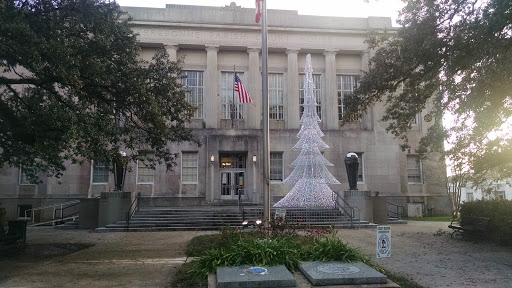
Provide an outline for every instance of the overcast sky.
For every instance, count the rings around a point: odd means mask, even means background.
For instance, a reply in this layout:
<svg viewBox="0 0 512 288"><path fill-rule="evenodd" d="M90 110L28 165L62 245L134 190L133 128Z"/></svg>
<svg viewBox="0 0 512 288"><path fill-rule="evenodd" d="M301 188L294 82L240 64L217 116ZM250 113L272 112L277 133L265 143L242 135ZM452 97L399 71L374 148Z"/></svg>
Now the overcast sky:
<svg viewBox="0 0 512 288"><path fill-rule="evenodd" d="M400 0L369 0L369 4L362 0L316 0L312 1L304 0L267 0L267 9L297 10L299 14L306 15L334 16L345 17L357 17L380 16L392 17L393 21L393 25L398 26L395 22L399 11L405 4ZM138 0L116 0L122 6L147 7L165 8L165 4L180 4L221 7L229 4L234 1L226 0L146 0L142 1ZM244 8L255 8L255 0L238 0L234 3Z"/></svg>

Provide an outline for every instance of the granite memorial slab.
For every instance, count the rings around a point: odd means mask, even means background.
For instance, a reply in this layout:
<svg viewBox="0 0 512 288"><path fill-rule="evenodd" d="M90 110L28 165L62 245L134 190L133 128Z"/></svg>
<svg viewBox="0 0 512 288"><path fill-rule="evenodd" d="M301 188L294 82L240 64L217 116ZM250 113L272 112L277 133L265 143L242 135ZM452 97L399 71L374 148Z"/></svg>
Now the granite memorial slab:
<svg viewBox="0 0 512 288"><path fill-rule="evenodd" d="M295 277L291 274L285 266L281 265L280 266L262 267L242 266L217 268L217 288L242 288L265 287L296 287L296 282Z"/></svg>
<svg viewBox="0 0 512 288"><path fill-rule="evenodd" d="M332 262L324 262L316 261L314 262L306 262L299 265L299 269L310 282L314 285L322 286L329 285L344 285L351 284L355 285L368 284L387 284L387 278L384 274L380 273L363 263L359 262L354 263Z"/></svg>

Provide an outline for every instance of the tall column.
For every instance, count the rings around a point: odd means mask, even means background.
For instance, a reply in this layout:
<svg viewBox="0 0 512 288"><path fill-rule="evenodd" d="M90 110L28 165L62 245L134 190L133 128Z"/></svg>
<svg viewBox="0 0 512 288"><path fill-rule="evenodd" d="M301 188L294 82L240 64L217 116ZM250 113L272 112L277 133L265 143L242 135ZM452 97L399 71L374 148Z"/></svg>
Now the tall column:
<svg viewBox="0 0 512 288"><path fill-rule="evenodd" d="M174 62L177 61L177 54L178 46L176 45L166 45L164 46L166 50L169 55L169 59Z"/></svg>
<svg viewBox="0 0 512 288"><path fill-rule="evenodd" d="M326 125L328 130L334 130L338 129L338 114L336 80L336 51L325 51L324 54L325 58L326 78L326 98L323 106L325 113L325 118L322 114L323 121L325 119Z"/></svg>
<svg viewBox="0 0 512 288"><path fill-rule="evenodd" d="M370 51L366 50L362 52L361 57L361 70L367 72L368 72L369 68L369 62L370 56L369 58Z"/></svg>
<svg viewBox="0 0 512 288"><path fill-rule="evenodd" d="M360 129L367 131L369 131L373 130L373 106L372 104L362 116L360 122ZM370 51L366 50L362 52L361 57L361 70L367 72L369 71L369 67Z"/></svg>
<svg viewBox="0 0 512 288"><path fill-rule="evenodd" d="M205 90L203 102L204 104L204 120L206 124L206 128L218 128L218 110L220 99L218 96L218 81L219 83L218 74L218 66L217 53L219 49L218 46L206 46L207 56L207 66L205 78Z"/></svg>
<svg viewBox="0 0 512 288"><path fill-rule="evenodd" d="M247 104L246 107L247 112L246 127L249 129L261 129L262 111L261 84L260 59L260 48L251 48L253 47L247 49L249 56L249 68L247 80L248 87L250 95L253 100L255 105Z"/></svg>
<svg viewBox="0 0 512 288"><path fill-rule="evenodd" d="M287 49L286 54L288 55L287 80L286 107L287 112L286 119L286 129L299 129L299 122L300 118L299 107L299 86L298 63L298 57L299 49Z"/></svg>

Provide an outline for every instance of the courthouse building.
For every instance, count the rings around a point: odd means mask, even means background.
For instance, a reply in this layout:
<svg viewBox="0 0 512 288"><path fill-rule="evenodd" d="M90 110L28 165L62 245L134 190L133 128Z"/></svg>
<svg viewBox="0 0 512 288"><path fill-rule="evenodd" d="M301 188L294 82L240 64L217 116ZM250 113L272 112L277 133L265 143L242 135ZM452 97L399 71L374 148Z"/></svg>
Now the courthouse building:
<svg viewBox="0 0 512 288"><path fill-rule="evenodd" d="M223 7L210 7L168 4L165 8L122 7L132 17L133 29L139 36L142 58L149 60L158 49L166 49L171 59L181 61L189 92L186 99L198 108L189 126L201 142L201 146L189 143L171 144L174 152L179 153L178 166L172 171L167 171L163 165L152 170L139 163L130 163L131 171L127 173L124 190L142 194L144 205L161 206L209 205L237 200L239 193L244 201L259 204L263 204L263 151L261 73L261 26L254 21L254 8L243 8L232 3ZM357 189L376 192L397 204L420 203L436 208L436 212L449 210L444 182L446 173L445 164L437 158L418 160L417 155L400 150L400 140L385 131L387 124L380 121L385 109L382 103L376 103L360 120L343 126L340 120L344 113L343 98L352 92L363 71L367 71L372 52L364 41L370 31L392 31L391 19L382 17L350 18L299 15L297 11L279 10L268 10L268 61L270 152L270 184L271 200L274 204L293 187L281 183L294 169L289 166L299 154L291 148L296 144L303 97L303 76L306 54L311 53L318 112L322 120L320 127L325 134L324 141L331 147L324 152L325 158L335 165L328 170L343 184L330 186L335 191L349 190L343 158L349 152L356 152L361 160ZM2 206L18 207L9 210L10 217L29 207L36 207L65 200L95 197L101 192L114 190L114 178L107 163L92 161L82 165L69 165L61 179L43 179L41 184L33 185L27 182L19 169L3 167L0 176L0 201ZM413 121L409 135L412 153L431 123L424 120L431 107L427 107ZM239 104L237 96L232 106L234 70L239 76L256 104Z"/></svg>

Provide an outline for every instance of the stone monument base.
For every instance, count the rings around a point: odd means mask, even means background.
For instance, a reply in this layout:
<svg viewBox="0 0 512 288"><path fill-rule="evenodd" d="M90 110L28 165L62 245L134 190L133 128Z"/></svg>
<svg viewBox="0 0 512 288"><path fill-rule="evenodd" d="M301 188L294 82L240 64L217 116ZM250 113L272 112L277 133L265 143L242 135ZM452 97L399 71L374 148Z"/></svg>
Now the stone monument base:
<svg viewBox="0 0 512 288"><path fill-rule="evenodd" d="M288 270L285 266L281 265L280 266L262 267L265 271L261 273L259 271L253 272L253 269L249 266L225 267L217 268L217 288L242 288L265 287L296 287L296 282L295 278Z"/></svg>
<svg viewBox="0 0 512 288"><path fill-rule="evenodd" d="M327 262L313 261L315 262L306 262L299 265L299 269L312 284L316 286L335 285L348 285L377 284L387 284L388 280L384 274L378 272L365 264L361 262L351 263L335 262L337 261Z"/></svg>
<svg viewBox="0 0 512 288"><path fill-rule="evenodd" d="M373 224L373 207L372 202L371 191L347 190L349 191L344 191L343 195L344 200L349 206L354 207L358 207L355 212L357 217L363 221L367 221ZM359 213L359 215L356 214Z"/></svg>

